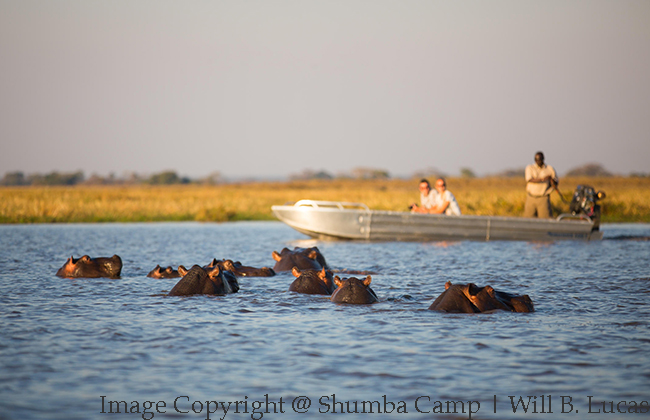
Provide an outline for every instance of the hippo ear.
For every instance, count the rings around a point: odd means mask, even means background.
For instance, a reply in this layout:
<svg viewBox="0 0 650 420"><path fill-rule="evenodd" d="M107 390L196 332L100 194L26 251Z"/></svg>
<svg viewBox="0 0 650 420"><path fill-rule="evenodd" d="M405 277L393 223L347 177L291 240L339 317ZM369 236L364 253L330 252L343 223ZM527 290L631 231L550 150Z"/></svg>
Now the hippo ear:
<svg viewBox="0 0 650 420"><path fill-rule="evenodd" d="M183 265L179 265L178 269L178 273L182 276L186 276L185 275L188 271Z"/></svg>
<svg viewBox="0 0 650 420"><path fill-rule="evenodd" d="M273 259L277 262L278 262L282 259L281 255L276 252L278 251L273 251L272 254Z"/></svg>
<svg viewBox="0 0 650 420"><path fill-rule="evenodd" d="M318 256L318 252L314 250L313 250L309 252L308 257L309 258L313 260L316 260Z"/></svg>
<svg viewBox="0 0 650 420"><path fill-rule="evenodd" d="M301 273L298 267L294 266L291 271L294 276L296 277L300 277Z"/></svg>
<svg viewBox="0 0 650 420"><path fill-rule="evenodd" d="M449 281L448 280L445 284L445 290L449 289L449 287L453 284Z"/></svg>
<svg viewBox="0 0 650 420"><path fill-rule="evenodd" d="M363 283L365 286L369 286L371 283L371 277L369 274L364 281L363 279Z"/></svg>
<svg viewBox="0 0 650 420"><path fill-rule="evenodd" d="M325 279L327 276L327 274L325 268L323 267L321 271L318 274L318 275L321 279Z"/></svg>
<svg viewBox="0 0 650 420"><path fill-rule="evenodd" d="M465 287L466 287L467 293L472 296L474 296L481 292L483 288L478 287L476 284L472 283L468 283Z"/></svg>
<svg viewBox="0 0 650 420"><path fill-rule="evenodd" d="M342 283L341 279L337 276L334 277L334 282L337 287L342 287Z"/></svg>
<svg viewBox="0 0 650 420"><path fill-rule="evenodd" d="M155 268L152 270L155 271L160 270L161 267L157 264Z"/></svg>
<svg viewBox="0 0 650 420"><path fill-rule="evenodd" d="M215 265L214 267L210 269L207 273L210 278L215 278L219 276L221 272L221 268L219 265Z"/></svg>

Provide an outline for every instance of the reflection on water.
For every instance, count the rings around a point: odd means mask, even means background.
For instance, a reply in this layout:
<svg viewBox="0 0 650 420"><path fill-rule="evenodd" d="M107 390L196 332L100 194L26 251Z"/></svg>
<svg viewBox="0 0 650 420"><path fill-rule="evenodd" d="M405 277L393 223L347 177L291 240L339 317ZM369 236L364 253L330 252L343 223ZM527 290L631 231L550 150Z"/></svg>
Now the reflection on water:
<svg viewBox="0 0 650 420"><path fill-rule="evenodd" d="M431 417L416 410L434 412L437 401L479 402L481 408L471 418L556 418L561 413L574 419L591 418L588 396L592 396L592 411L616 409L631 409L650 398L649 269L650 241L619 239L624 236L650 237L650 225L604 225L604 241L543 243L510 242L384 243L326 242L310 240L278 222L218 224L120 224L0 226L0 283L5 292L0 298L0 419L52 418L69 419L107 418L109 401L125 401L134 413L114 418L152 418L144 413L144 401L165 402L166 409L146 411L158 418L223 418L223 410L210 415L208 402L242 402L238 414L234 407L224 418L294 418L300 409L291 405L300 396L311 398L310 419L337 410L362 412L362 401L377 401L373 408L382 418ZM242 278L240 293L226 296L169 297L165 295L179 279L152 279L145 276L155 265L206 264L213 258L230 258L252 266L273 266L272 251L286 247L318 245L332 268L373 271L372 284L382 302L369 306L334 305L325 297L301 295L286 292L294 276L287 272L272 278ZM472 315L442 314L426 310L434 298L443 291L445 281L476 283L531 296L537 311L530 314L499 313ZM53 275L70 255L110 256L116 253L125 261L121 279L61 279ZM254 411L255 401L275 401L278 413ZM468 418L467 413L437 414L436 418ZM617 412L606 418L629 418Z"/></svg>

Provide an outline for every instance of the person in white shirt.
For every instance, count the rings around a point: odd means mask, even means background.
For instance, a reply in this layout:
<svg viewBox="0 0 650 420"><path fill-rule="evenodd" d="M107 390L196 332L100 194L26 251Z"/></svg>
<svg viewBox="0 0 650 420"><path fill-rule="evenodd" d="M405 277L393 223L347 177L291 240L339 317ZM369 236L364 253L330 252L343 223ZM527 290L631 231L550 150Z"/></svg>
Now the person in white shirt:
<svg viewBox="0 0 650 420"><path fill-rule="evenodd" d="M535 164L528 165L525 170L525 174L527 197L524 210L524 217L552 218L552 213L550 199L550 195L559 182L555 171L552 166L544 164L544 154L538 151L535 156Z"/></svg>
<svg viewBox="0 0 650 420"><path fill-rule="evenodd" d="M435 185L437 192L434 201L434 205L427 209L420 209L424 211L416 211L420 213L436 214L455 215L462 215L458 204L453 194L446 189L446 182L444 178L438 178Z"/></svg>
<svg viewBox="0 0 650 420"><path fill-rule="evenodd" d="M419 207L416 203L411 203L410 208L413 213L425 213L429 211L426 211L436 205L435 200L437 195L437 191L431 188L428 180L424 178L421 179L419 184L420 198L420 203Z"/></svg>

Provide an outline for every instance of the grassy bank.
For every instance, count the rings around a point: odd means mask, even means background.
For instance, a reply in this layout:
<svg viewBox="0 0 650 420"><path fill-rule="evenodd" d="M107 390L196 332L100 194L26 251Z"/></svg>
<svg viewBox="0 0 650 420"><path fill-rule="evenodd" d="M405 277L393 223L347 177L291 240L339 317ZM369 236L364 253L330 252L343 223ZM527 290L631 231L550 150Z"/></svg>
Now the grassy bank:
<svg viewBox="0 0 650 420"><path fill-rule="evenodd" d="M405 211L409 203L419 200L418 180L393 180L373 181L336 180L332 181L298 181L277 183L271 182L228 184L213 186L186 185L164 186L86 186L64 187L0 187L0 223L130 222L153 221L209 221L274 220L270 207L275 204L281 204L307 198L311 199L358 202L366 203L372 209ZM607 198L602 201L603 222L650 222L650 178L567 178L561 180L560 188L567 200L577 185L588 184L607 193ZM522 214L525 200L524 181L520 179L498 178L459 179L449 178L447 187L454 193L464 214L517 216ZM552 197L555 214L569 210L555 192Z"/></svg>

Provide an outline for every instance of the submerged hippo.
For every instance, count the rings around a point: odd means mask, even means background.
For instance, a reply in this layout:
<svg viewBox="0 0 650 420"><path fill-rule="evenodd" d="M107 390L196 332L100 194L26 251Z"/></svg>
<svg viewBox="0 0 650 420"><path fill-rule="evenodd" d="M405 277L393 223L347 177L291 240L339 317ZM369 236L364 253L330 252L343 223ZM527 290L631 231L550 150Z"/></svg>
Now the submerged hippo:
<svg viewBox="0 0 650 420"><path fill-rule="evenodd" d="M534 312L534 307L532 301L528 295L521 296L495 290L490 286L480 287L472 283L455 285L448 281L445 285L445 291L439 296L435 300L428 309L453 313L477 313L496 310L503 310L515 312Z"/></svg>
<svg viewBox="0 0 650 420"><path fill-rule="evenodd" d="M355 277L345 278L342 280L337 276L334 277L334 284L339 287L332 293L331 301L337 303L360 304L370 304L378 302L378 299L375 293L369 286L371 282L371 277L369 274L364 280L360 280Z"/></svg>
<svg viewBox="0 0 650 420"><path fill-rule="evenodd" d="M239 261L234 262L228 259L223 260L219 260L213 259L212 265L220 265L224 269L230 271L238 277L271 277L276 275L275 271L268 267L264 267L258 268L250 266L246 266L242 265Z"/></svg>
<svg viewBox="0 0 650 420"><path fill-rule="evenodd" d="M147 277L155 278L160 279L175 278L182 277L188 271L184 266L180 265L177 270L174 269L170 266L164 269L158 265L154 269L147 274Z"/></svg>
<svg viewBox="0 0 650 420"><path fill-rule="evenodd" d="M239 285L235 276L231 273L229 275L217 265L207 270L200 266L194 265L169 292L169 296L183 296L200 294L221 295L232 293L236 293L239 289Z"/></svg>
<svg viewBox="0 0 650 420"><path fill-rule="evenodd" d="M285 247L279 254L277 251L273 251L272 255L276 263L273 268L274 272L289 271L296 267L300 269L307 269L320 270L323 268L329 269L324 257L317 247L303 248L295 247L293 251Z"/></svg>
<svg viewBox="0 0 650 420"><path fill-rule="evenodd" d="M72 255L61 268L57 271L56 275L60 277L71 278L98 278L102 277L113 278L119 278L122 267L122 260L117 254L109 258L105 257L90 258L87 254L78 259L74 259Z"/></svg>
<svg viewBox="0 0 650 420"><path fill-rule="evenodd" d="M310 294L331 295L335 288L332 275L332 272L323 268L319 271L310 269L302 270L293 266L292 273L296 278L290 285L289 290L297 293Z"/></svg>

